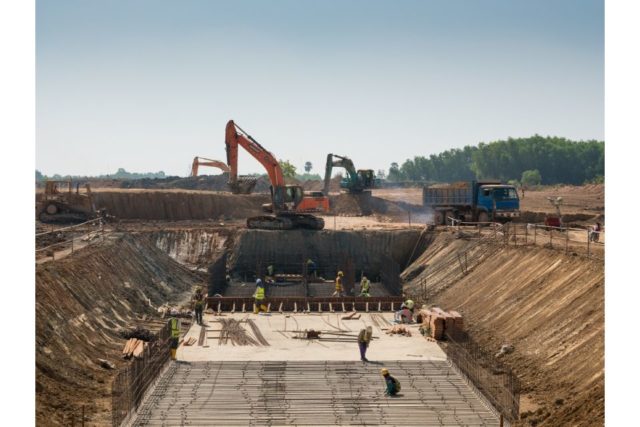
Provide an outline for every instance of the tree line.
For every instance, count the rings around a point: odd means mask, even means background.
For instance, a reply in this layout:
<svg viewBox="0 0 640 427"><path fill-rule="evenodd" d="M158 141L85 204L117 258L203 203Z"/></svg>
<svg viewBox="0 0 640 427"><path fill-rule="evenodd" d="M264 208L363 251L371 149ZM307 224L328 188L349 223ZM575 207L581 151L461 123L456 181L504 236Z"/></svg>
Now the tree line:
<svg viewBox="0 0 640 427"><path fill-rule="evenodd" d="M524 181L525 184L568 184L579 185L589 182L604 182L604 142L595 140L581 141L572 141L565 138L535 135L527 138L513 138L448 150L428 157L418 156L407 160L401 165L392 162L387 178L392 181L410 180L414 181L447 182L494 179L506 182Z"/></svg>

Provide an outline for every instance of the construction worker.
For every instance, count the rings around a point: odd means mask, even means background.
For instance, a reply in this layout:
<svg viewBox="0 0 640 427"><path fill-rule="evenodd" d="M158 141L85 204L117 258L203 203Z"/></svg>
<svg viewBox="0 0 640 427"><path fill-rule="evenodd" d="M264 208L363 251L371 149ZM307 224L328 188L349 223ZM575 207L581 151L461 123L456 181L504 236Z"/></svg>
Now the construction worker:
<svg viewBox="0 0 640 427"><path fill-rule="evenodd" d="M335 292L331 295L340 297L344 295L343 290L343 284L342 282L344 274L342 271L338 271L337 276L335 280Z"/></svg>
<svg viewBox="0 0 640 427"><path fill-rule="evenodd" d="M361 330L358 336L358 343L361 357L361 361L368 362L368 360L366 357L366 352L372 338L372 327L367 325L366 329L361 329Z"/></svg>
<svg viewBox="0 0 640 427"><path fill-rule="evenodd" d="M306 263L307 265L307 274L309 278L310 276L311 278L312 274L315 279L317 276L316 265L314 261L309 258Z"/></svg>
<svg viewBox="0 0 640 427"><path fill-rule="evenodd" d="M400 391L401 387L400 382L389 374L388 368L382 368L381 373L385 380L386 385L385 394L387 396L395 396Z"/></svg>
<svg viewBox="0 0 640 427"><path fill-rule="evenodd" d="M370 297L370 282L366 275L363 275L360 284L361 287L360 294L361 297Z"/></svg>
<svg viewBox="0 0 640 427"><path fill-rule="evenodd" d="M413 323L413 309L415 304L411 299L407 299L406 301L401 304L400 310L395 313L394 318L395 322L406 323Z"/></svg>
<svg viewBox="0 0 640 427"><path fill-rule="evenodd" d="M197 325L202 325L203 321L202 322L203 317L204 303L204 298L202 294L202 288L198 287L194 296L194 300L193 302L196 321Z"/></svg>
<svg viewBox="0 0 640 427"><path fill-rule="evenodd" d="M267 268L267 272L268 276L273 277L274 272L274 268L273 265L269 265Z"/></svg>
<svg viewBox="0 0 640 427"><path fill-rule="evenodd" d="M266 295L265 297L265 288L262 281L259 277L256 281L256 290L253 296L254 296L255 300L254 305L254 313L259 314L263 312L267 313L267 307L265 304Z"/></svg>
<svg viewBox="0 0 640 427"><path fill-rule="evenodd" d="M171 351L171 359L176 361L176 355L179 342L180 334L180 329L181 323L179 319L175 317L171 317L169 321L171 332L171 343L170 347Z"/></svg>

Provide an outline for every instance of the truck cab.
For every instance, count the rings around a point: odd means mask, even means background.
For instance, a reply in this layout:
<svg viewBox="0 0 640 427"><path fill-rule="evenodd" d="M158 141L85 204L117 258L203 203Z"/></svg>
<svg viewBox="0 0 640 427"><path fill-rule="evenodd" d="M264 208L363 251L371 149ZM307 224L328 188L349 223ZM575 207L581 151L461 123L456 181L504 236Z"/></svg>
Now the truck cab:
<svg viewBox="0 0 640 427"><path fill-rule="evenodd" d="M478 183L476 195L477 199L476 204L476 208L479 212L478 216L486 217L481 213L486 212L487 219L500 220L510 219L519 216L519 198L516 189L513 185L495 184L490 184Z"/></svg>

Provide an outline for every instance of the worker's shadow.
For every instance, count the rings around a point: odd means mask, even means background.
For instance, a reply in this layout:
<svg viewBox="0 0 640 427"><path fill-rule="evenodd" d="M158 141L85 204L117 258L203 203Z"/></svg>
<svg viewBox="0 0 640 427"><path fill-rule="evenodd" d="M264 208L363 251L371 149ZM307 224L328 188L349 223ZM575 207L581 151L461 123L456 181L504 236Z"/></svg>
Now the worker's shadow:
<svg viewBox="0 0 640 427"><path fill-rule="evenodd" d="M384 363L379 361L372 361L370 360L366 362L366 364L377 365L384 365Z"/></svg>

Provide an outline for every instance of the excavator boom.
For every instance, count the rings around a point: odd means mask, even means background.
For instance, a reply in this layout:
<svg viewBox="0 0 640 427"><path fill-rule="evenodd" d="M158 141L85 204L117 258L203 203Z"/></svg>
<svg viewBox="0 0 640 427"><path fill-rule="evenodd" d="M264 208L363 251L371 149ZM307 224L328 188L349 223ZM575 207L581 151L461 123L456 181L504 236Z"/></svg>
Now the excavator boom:
<svg viewBox="0 0 640 427"><path fill-rule="evenodd" d="M272 211L276 216L264 216L249 218L246 223L249 228L272 229L279 229L306 228L318 230L324 228L324 220L308 213L308 212L329 211L329 205L328 198L321 194L317 195L306 196L300 186L286 185L281 167L275 156L244 131L231 120L226 124L225 139L227 154L227 162L230 169L229 184L232 189L238 188L239 184L237 169L238 159L238 147L242 147L251 155L263 165L269 177L271 185L271 204L266 207L268 211Z"/></svg>
<svg viewBox="0 0 640 427"><path fill-rule="evenodd" d="M230 169L228 165L221 161L196 156L193 160L192 164L191 175L189 176L193 177L198 176L199 167L202 166L214 167L228 173Z"/></svg>

